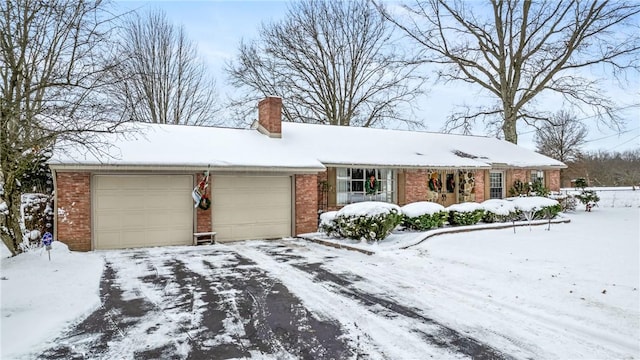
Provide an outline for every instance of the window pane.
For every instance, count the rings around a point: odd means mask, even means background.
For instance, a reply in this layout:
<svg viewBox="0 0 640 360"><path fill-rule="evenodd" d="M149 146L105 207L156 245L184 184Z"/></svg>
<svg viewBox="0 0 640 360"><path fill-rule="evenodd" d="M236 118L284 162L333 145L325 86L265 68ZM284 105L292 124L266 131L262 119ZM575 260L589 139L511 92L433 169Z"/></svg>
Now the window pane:
<svg viewBox="0 0 640 360"><path fill-rule="evenodd" d="M342 205L346 204L348 200L348 195L350 184L350 169L338 168L336 172L337 176L337 204Z"/></svg>
<svg viewBox="0 0 640 360"><path fill-rule="evenodd" d="M490 194L489 194L491 199L499 199L503 197L503 174L500 172L490 172Z"/></svg>
<svg viewBox="0 0 640 360"><path fill-rule="evenodd" d="M383 201L392 202L395 197L395 175L394 171L390 169L360 168L338 168L336 173L337 177L337 203L340 205L363 201ZM365 184L373 174L377 183L374 193L366 194Z"/></svg>

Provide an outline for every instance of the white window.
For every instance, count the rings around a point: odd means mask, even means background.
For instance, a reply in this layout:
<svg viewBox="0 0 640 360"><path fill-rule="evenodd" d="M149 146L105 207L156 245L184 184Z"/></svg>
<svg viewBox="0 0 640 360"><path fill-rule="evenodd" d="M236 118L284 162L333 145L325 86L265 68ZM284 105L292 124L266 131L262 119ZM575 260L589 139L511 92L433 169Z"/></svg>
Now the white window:
<svg viewBox="0 0 640 360"><path fill-rule="evenodd" d="M489 178L489 195L490 199L502 199L504 196L504 173L500 171L490 171Z"/></svg>
<svg viewBox="0 0 640 360"><path fill-rule="evenodd" d="M364 201L377 201L394 202L395 198L395 172L391 169L361 168L337 168L336 172L337 176L336 182L337 188L337 204L342 205Z"/></svg>
<svg viewBox="0 0 640 360"><path fill-rule="evenodd" d="M544 171L540 170L532 170L530 174L530 180L531 184L537 183L536 182L536 181L540 181L543 186L544 184Z"/></svg>

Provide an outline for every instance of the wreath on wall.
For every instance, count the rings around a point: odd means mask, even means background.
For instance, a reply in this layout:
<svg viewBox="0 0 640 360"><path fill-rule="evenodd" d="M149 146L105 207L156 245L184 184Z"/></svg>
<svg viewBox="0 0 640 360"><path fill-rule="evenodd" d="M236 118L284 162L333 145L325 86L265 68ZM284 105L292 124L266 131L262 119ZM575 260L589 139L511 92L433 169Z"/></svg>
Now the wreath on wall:
<svg viewBox="0 0 640 360"><path fill-rule="evenodd" d="M430 192L431 191L440 191L441 187L441 182L439 178L438 180L438 173L435 173L435 172L431 174L428 184Z"/></svg>
<svg viewBox="0 0 640 360"><path fill-rule="evenodd" d="M211 204L211 200L209 199L207 194L205 194L201 199L198 205L198 208L203 210L207 210L210 208Z"/></svg>
<svg viewBox="0 0 640 360"><path fill-rule="evenodd" d="M193 189L192 196L198 208L204 210L208 210L211 205L211 201L209 198L208 190L209 182L209 170L203 173L203 178L195 188Z"/></svg>

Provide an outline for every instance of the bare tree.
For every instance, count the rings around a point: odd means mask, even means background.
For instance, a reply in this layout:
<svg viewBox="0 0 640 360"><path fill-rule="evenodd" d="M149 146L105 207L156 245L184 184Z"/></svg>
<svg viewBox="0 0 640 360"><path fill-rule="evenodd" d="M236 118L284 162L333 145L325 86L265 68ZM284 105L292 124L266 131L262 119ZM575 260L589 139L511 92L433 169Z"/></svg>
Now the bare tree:
<svg viewBox="0 0 640 360"><path fill-rule="evenodd" d="M586 126L578 120L574 113L569 111L561 110L555 114L538 129L534 140L538 152L565 163L574 163L579 159L582 153L581 146L585 143L588 132ZM560 173L561 183L565 182L567 174L566 169L561 169Z"/></svg>
<svg viewBox="0 0 640 360"><path fill-rule="evenodd" d="M234 64L228 64L227 71L234 86L247 90L240 102L255 104L256 99L270 95L277 95L283 98L283 113L286 121L351 126L382 126L386 120L400 120L407 124L418 124L413 120L403 117L402 106L410 107L412 102L420 92L421 81L415 71L415 66L407 65L400 61L404 55L399 47L395 46L391 27L367 0L342 1L304 0L290 4L284 21L261 25L259 41L244 42L240 45L238 58Z"/></svg>
<svg viewBox="0 0 640 360"><path fill-rule="evenodd" d="M585 142L586 137L588 133L586 126L578 120L574 114L568 111L561 110L557 113L547 122L542 125L537 131L535 141L538 152L563 162L574 161L578 159L581 153L581 147Z"/></svg>
<svg viewBox="0 0 640 360"><path fill-rule="evenodd" d="M169 124L210 125L216 122L214 116L218 108L216 100L215 81L208 75L206 64L199 58L196 45L188 39L183 26L176 26L171 23L164 12L160 10L153 10L145 15L132 14L124 21L120 50L126 59L117 70L119 77L126 79L117 84L114 94L126 110L131 120L137 121Z"/></svg>
<svg viewBox="0 0 640 360"><path fill-rule="evenodd" d="M90 1L69 1L13 0L0 2L0 87L0 180L3 184L3 196L6 206L0 215L0 237L14 255L19 251L19 244L22 240L22 233L20 228L21 180L34 163L47 156L55 142L66 143L83 143L90 149L95 132L112 131L120 119L103 91L111 83L110 71L114 65L109 46L104 46L110 35L110 20L105 3ZM105 123L96 120L110 120Z"/></svg>
<svg viewBox="0 0 640 360"><path fill-rule="evenodd" d="M596 68L611 75L619 76L621 86L624 82L624 75L629 72L638 73L639 67L640 32L638 28L638 15L640 8L639 3L598 0L580 1L570 0L535 1L525 0L490 0L482 3L459 0L417 0L392 15L379 6L386 16L423 50L423 62L437 65L439 79L446 82L464 82L475 85L495 100L494 104L475 107L451 115L447 124L447 130L462 128L479 119L488 121L489 125L499 129L507 141L518 143L517 124L521 121L531 124L548 117L535 110L534 100L546 93L560 94L572 105L588 108L604 123L619 128L624 123L616 114L617 105L603 90L600 79L587 71Z"/></svg>

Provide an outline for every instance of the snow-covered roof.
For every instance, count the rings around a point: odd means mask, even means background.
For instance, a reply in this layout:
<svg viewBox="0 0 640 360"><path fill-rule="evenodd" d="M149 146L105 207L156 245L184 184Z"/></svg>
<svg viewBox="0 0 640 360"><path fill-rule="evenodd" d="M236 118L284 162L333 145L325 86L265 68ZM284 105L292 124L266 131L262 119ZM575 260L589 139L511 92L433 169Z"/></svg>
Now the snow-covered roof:
<svg viewBox="0 0 640 360"><path fill-rule="evenodd" d="M561 162L505 141L494 138L411 131L305 124L282 122L282 138L272 138L252 129L242 129L137 123L124 124L125 133L99 135L99 142L109 145L101 147L101 153L89 152L84 148L61 146L57 149L49 163L53 165L203 167L239 169L283 169L317 171L327 166L363 166L437 168L487 168L499 166L540 168L565 167Z"/></svg>
<svg viewBox="0 0 640 360"><path fill-rule="evenodd" d="M141 123L128 123L122 125L124 131L118 133L100 134L96 141L109 145L100 147L101 153L89 152L86 148L61 144L48 163L55 165L136 166L161 167L203 167L245 169L253 168L290 170L323 170L324 166L312 156L296 150L289 144L262 134L255 130L214 127L206 127Z"/></svg>
<svg viewBox="0 0 640 360"><path fill-rule="evenodd" d="M302 151L312 154L325 165L380 165L404 167L443 167L488 168L497 166L531 168L566 167L563 163L512 143L496 138L425 132L306 124L282 122L282 140Z"/></svg>

